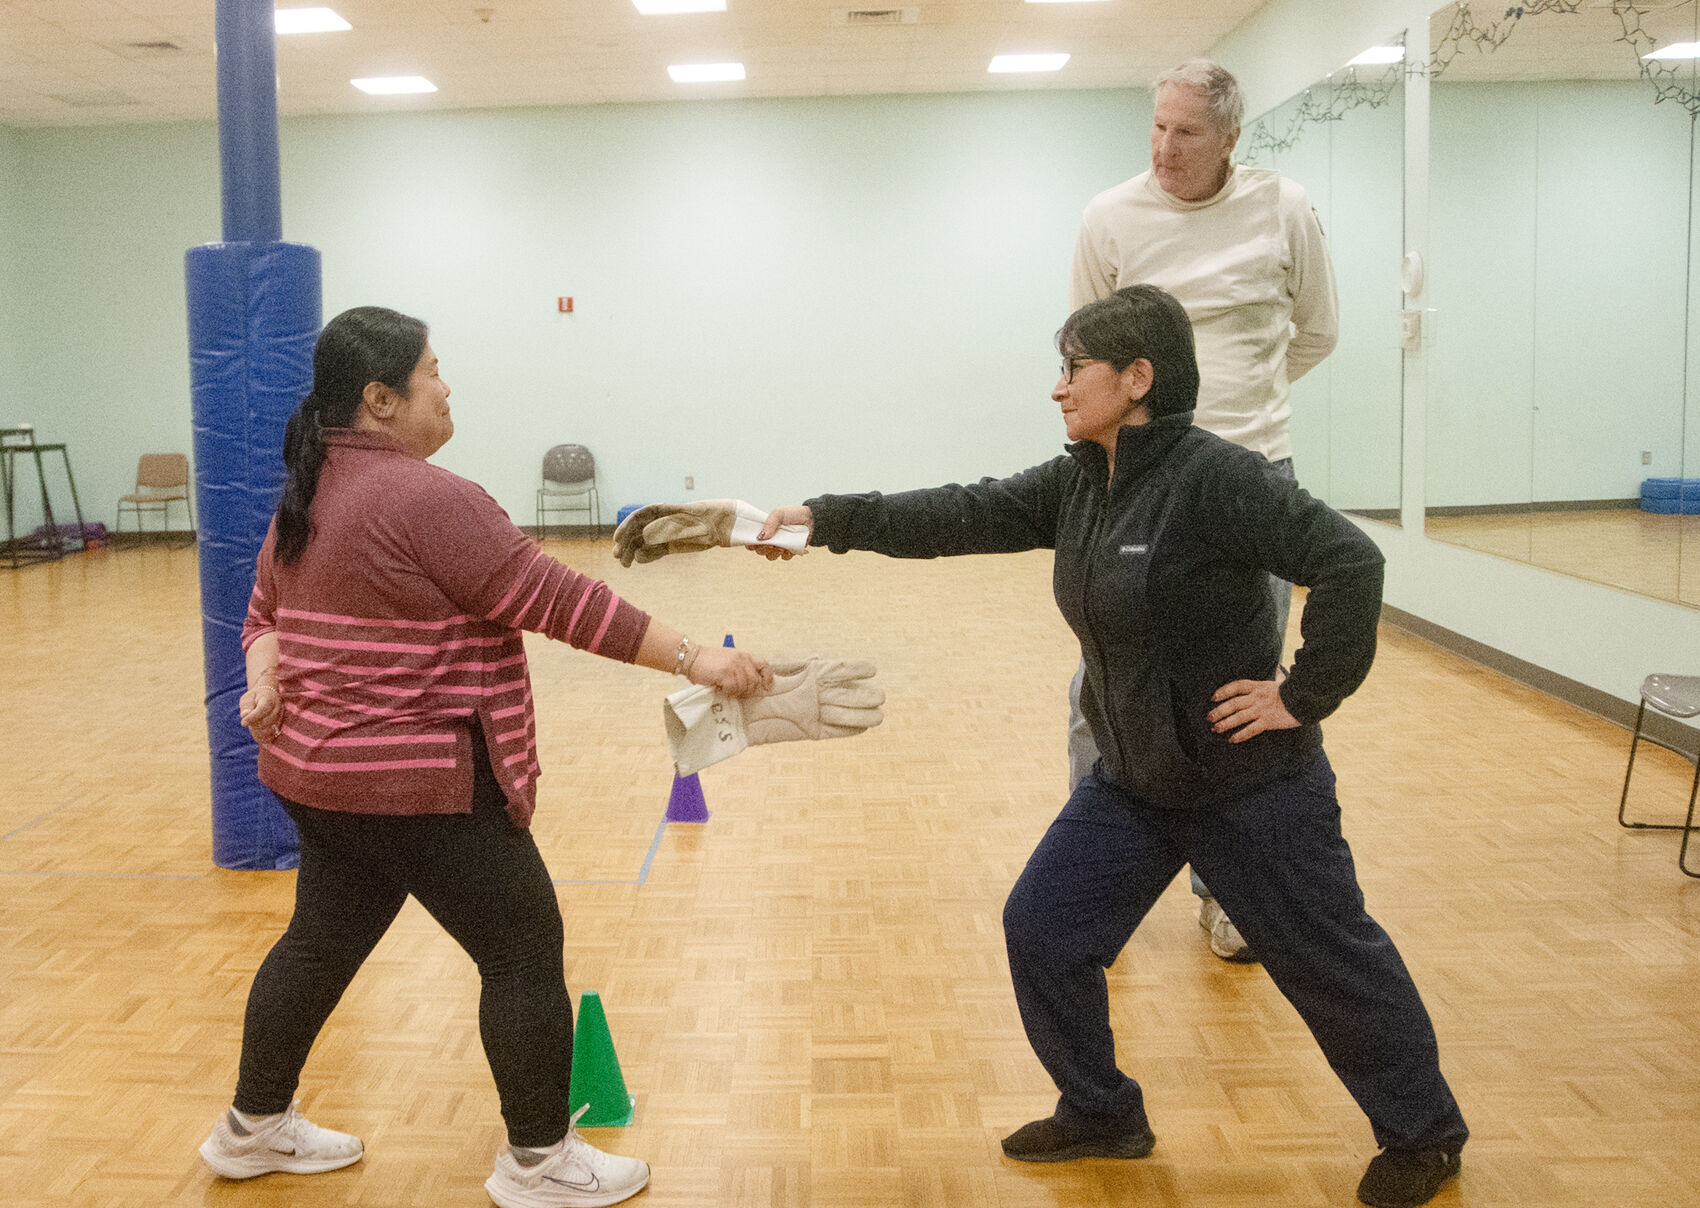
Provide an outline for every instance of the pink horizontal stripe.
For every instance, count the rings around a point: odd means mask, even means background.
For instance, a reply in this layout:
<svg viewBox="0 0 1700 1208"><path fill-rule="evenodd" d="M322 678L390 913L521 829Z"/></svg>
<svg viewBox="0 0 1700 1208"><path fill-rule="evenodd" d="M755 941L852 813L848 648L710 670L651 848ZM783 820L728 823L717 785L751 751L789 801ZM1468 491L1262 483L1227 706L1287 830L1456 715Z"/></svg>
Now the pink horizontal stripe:
<svg viewBox="0 0 1700 1208"><path fill-rule="evenodd" d="M515 614L516 618L523 617L528 614L538 597L547 584L548 577L546 573L539 578L535 589L525 603Z"/></svg>
<svg viewBox="0 0 1700 1208"><path fill-rule="evenodd" d="M432 769L439 770L453 770L457 765L455 759L431 759L331 762L307 760L291 755L274 743L269 749L274 756L301 770L321 772L371 772Z"/></svg>
<svg viewBox="0 0 1700 1208"><path fill-rule="evenodd" d="M277 609L277 616L326 624L364 627L438 630L470 623L477 619L469 614L456 616L440 620L414 620L394 618L365 618L284 608Z"/></svg>
<svg viewBox="0 0 1700 1208"><path fill-rule="evenodd" d="M587 590L581 593L564 632L569 636L577 629L579 621L584 610L590 602L590 592Z"/></svg>
<svg viewBox="0 0 1700 1208"><path fill-rule="evenodd" d="M456 736L451 734L417 734L388 737L339 737L326 740L323 745L331 747L347 747L422 744L453 744L456 740Z"/></svg>
<svg viewBox="0 0 1700 1208"><path fill-rule="evenodd" d="M488 697L501 696L519 689L524 685L524 681L508 681L492 685L456 685L442 684L417 689L377 684L363 685L368 691L385 696L399 698L417 698L429 693L439 695L464 696L472 695Z"/></svg>
<svg viewBox="0 0 1700 1208"><path fill-rule="evenodd" d="M286 725L283 732L303 746L405 746L414 742L454 742L454 734L396 734L390 737L373 736L369 737L336 737L332 739L318 739Z"/></svg>
<svg viewBox="0 0 1700 1208"><path fill-rule="evenodd" d="M435 677L454 672L492 671L523 663L525 656L522 652L499 659L441 663L423 667L413 667L401 665L369 665L318 661L280 653L279 662L308 670L341 672L352 675L409 675Z"/></svg>
<svg viewBox="0 0 1700 1208"><path fill-rule="evenodd" d="M499 744L506 744L517 739L523 739L527 733L527 729L523 727L522 728L497 734L495 741Z"/></svg>
<svg viewBox="0 0 1700 1208"><path fill-rule="evenodd" d="M532 559L520 574L515 577L515 581L506 594L487 615L493 620L506 609L521 589L532 568L538 561L546 556L539 546L534 552Z"/></svg>
<svg viewBox="0 0 1700 1208"><path fill-rule="evenodd" d="M443 651L463 649L470 647L498 647L506 640L508 635L454 639L432 644L328 639L311 636L296 632L289 632L282 636L283 641L330 649L433 655Z"/></svg>
<svg viewBox="0 0 1700 1208"><path fill-rule="evenodd" d="M593 653L597 652L615 617L620 601L618 596L609 591L609 603L601 625L590 644L587 646L587 650Z"/></svg>
<svg viewBox="0 0 1700 1208"><path fill-rule="evenodd" d="M529 759L529 752L521 751L507 757L502 761L504 767L508 767L525 760Z"/></svg>
<svg viewBox="0 0 1700 1208"><path fill-rule="evenodd" d="M540 632L547 634L550 629L550 624L554 615L556 607L560 602L561 592L559 585L552 591L536 628Z"/></svg>
<svg viewBox="0 0 1700 1208"><path fill-rule="evenodd" d="M492 711L489 716L494 720L501 720L524 712L526 707L524 703L507 707L497 710Z"/></svg>
<svg viewBox="0 0 1700 1208"><path fill-rule="evenodd" d="M337 708L369 716L386 717L414 716L471 717L476 710L470 707L451 706L444 704L435 705L427 710L394 708L367 705L343 699L339 691L309 681L305 686L311 691L300 694L314 699L332 702Z"/></svg>
<svg viewBox="0 0 1700 1208"><path fill-rule="evenodd" d="M388 736L352 736L334 737L312 736L286 725L281 732L307 748L378 746L418 744L453 744L456 740L456 735L443 733L403 734Z"/></svg>

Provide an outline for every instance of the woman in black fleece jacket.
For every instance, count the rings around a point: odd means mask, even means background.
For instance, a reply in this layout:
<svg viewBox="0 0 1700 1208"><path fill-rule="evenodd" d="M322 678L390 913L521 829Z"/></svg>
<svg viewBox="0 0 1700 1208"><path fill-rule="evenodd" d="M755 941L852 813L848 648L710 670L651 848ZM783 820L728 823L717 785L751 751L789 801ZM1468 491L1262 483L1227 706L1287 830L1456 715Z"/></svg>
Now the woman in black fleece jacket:
<svg viewBox="0 0 1700 1208"><path fill-rule="evenodd" d="M1376 1208L1407 1208L1427 1201L1456 1170L1468 1131L1439 1067L1434 1028L1393 942L1364 909L1318 724L1363 682L1374 656L1384 560L1374 543L1350 522L1271 469L1265 459L1191 425L1199 378L1190 324L1180 305L1160 288L1133 285L1074 313L1058 335L1064 370L1051 395L1061 406L1070 442L1066 455L1006 479L901 493L824 496L770 514L763 538L783 524L811 525L811 544L917 558L1054 548L1056 602L1083 646L1083 710L1102 755L1037 847L1007 901L1003 918L1014 987L1029 1040L1061 1092L1055 1115L1020 1128L1002 1143L1008 1157L1027 1161L1146 1156L1154 1145L1139 1085L1116 1067L1105 972L1177 871L1190 862L1216 894L1370 1120L1379 1147L1357 1194ZM1268 574L1309 588L1294 666L1283 674Z"/></svg>

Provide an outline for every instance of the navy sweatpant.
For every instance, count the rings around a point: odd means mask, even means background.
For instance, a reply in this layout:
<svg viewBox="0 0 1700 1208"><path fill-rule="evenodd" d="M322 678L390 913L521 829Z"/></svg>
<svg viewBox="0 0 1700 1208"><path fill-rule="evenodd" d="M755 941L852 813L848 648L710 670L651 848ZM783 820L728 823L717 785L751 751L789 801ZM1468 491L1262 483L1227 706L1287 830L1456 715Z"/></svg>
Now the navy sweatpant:
<svg viewBox="0 0 1700 1208"><path fill-rule="evenodd" d="M1226 806L1197 810L1159 810L1107 783L1095 770L1081 782L1032 855L1004 906L1004 926L1015 992L1029 1041L1061 1092L1057 1113L1063 1124L1085 1131L1124 1131L1145 1122L1141 1088L1116 1067L1105 971L1183 864L1192 863L1316 1038L1328 1061L1369 1118L1379 1147L1461 1147L1469 1132L1440 1069L1433 1026L1391 938L1365 911L1351 855L1342 834L1333 771L1321 754L1303 772L1275 781Z"/></svg>

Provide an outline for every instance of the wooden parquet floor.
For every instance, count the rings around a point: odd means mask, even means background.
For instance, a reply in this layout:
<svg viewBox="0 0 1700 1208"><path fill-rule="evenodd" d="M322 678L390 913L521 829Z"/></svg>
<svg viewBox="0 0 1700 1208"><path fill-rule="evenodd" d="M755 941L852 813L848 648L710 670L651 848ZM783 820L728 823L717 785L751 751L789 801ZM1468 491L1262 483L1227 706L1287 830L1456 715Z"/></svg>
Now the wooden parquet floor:
<svg viewBox="0 0 1700 1208"><path fill-rule="evenodd" d="M1049 599L1049 561L1041 554L914 564L818 552L786 566L720 553L622 570L599 544L554 542L553 551L703 640L728 632L754 651L870 656L889 693L886 725L856 740L759 748L702 774L710 821L662 827L671 774L658 715L665 677L531 642L545 773L536 833L560 887L571 988L599 990L637 1109L634 1125L590 1134L603 1147L649 1159L655 1178L637 1204L739 1208L1136 1205L1241 1208L1347 1205L1373 1147L1367 1125L1265 974L1209 956L1183 879L1159 903L1109 975L1123 1065L1143 1081L1159 1144L1149 1160L1025 1166L1001 1158L999 1136L1050 1109L1055 1093L1024 1041L1008 983L999 919L1004 895L1064 796L1065 685L1077 657ZM206 1172L194 1152L232 1091L246 987L289 913L294 875L212 869L194 551L99 551L0 577L0 1199L8 1208L133 1206L476 1208L502 1131L476 1028L476 979L469 961L411 903L339 1006L308 1063L300 1096L310 1116L366 1138L367 1158L345 1172L227 1184ZM1396 938L1436 1020L1444 1064L1474 1130L1462 1175L1435 1203L1510 1208L1700 1204L1700 886L1674 868L1677 835L1619 831L1613 817L1628 739L1623 731L1387 628L1375 673L1325 729L1369 907ZM1638 766L1633 805L1641 814L1680 818L1691 765L1655 749Z"/></svg>

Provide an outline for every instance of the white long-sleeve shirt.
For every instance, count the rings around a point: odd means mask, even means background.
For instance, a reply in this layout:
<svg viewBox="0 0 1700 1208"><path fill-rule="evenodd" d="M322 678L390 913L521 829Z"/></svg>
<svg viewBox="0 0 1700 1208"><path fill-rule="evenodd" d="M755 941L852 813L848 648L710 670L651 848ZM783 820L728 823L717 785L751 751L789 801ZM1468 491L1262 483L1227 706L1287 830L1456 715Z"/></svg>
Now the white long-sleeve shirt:
<svg viewBox="0 0 1700 1208"><path fill-rule="evenodd" d="M1071 310L1128 285L1148 282L1167 290L1180 301L1194 325L1201 382L1195 421L1199 426L1274 460L1290 457L1288 386L1332 352L1338 337L1338 306L1333 272L1320 224L1301 187L1271 170L1234 165L1221 192L1199 202L1172 198L1149 171L1097 195L1086 207L1076 249L1070 289Z"/></svg>

